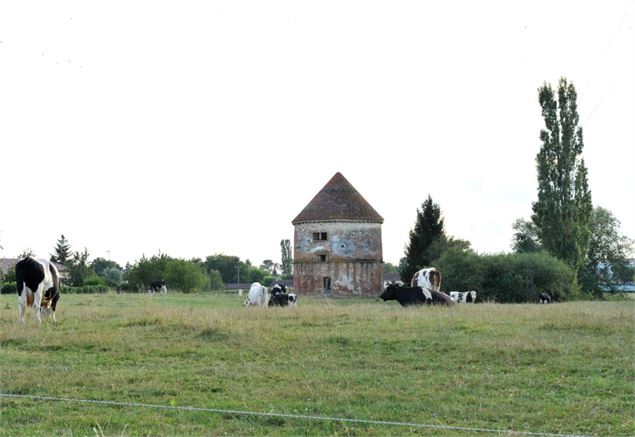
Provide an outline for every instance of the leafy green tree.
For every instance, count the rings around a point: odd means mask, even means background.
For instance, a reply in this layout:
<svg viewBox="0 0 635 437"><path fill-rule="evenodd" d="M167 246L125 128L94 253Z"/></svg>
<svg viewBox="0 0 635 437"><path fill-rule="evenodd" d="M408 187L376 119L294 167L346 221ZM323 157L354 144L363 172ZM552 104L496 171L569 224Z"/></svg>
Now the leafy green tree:
<svg viewBox="0 0 635 437"><path fill-rule="evenodd" d="M536 226L533 222L522 219L517 219L512 226L514 233L512 241L512 248L515 253L533 253L542 250Z"/></svg>
<svg viewBox="0 0 635 437"><path fill-rule="evenodd" d="M116 269L122 272L122 268L117 262L98 257L93 260L90 265L94 272L98 275L103 275L104 271L111 269Z"/></svg>
<svg viewBox="0 0 635 437"><path fill-rule="evenodd" d="M78 287L85 285L85 279L94 272L93 272L88 263L89 253L86 247L83 252L75 252L71 260L67 261L67 265L70 285Z"/></svg>
<svg viewBox="0 0 635 437"><path fill-rule="evenodd" d="M279 265L273 261L269 259L266 260L264 260L261 264L259 268L266 271L273 276L277 276L278 275L277 270L278 272Z"/></svg>
<svg viewBox="0 0 635 437"><path fill-rule="evenodd" d="M471 244L469 241L447 236L444 234L432 242L429 248L426 252L430 260L430 264L435 264L436 262L446 251L451 249L463 252L473 252L471 248Z"/></svg>
<svg viewBox="0 0 635 437"><path fill-rule="evenodd" d="M587 263L582 270L581 285L585 291L590 291L597 297L602 297L605 290L611 292L615 291L617 285L624 282L624 272L628 272L629 266L629 258L633 251L633 241L620 232L620 221L607 209L597 206L593 211L590 227L591 236Z"/></svg>
<svg viewBox="0 0 635 437"><path fill-rule="evenodd" d="M384 273L399 273L399 267L389 262L384 262L384 270L383 268Z"/></svg>
<svg viewBox="0 0 635 437"><path fill-rule="evenodd" d="M146 291L152 281L164 279L169 290L179 290L185 292L200 291L206 289L209 284L209 278L206 273L202 264L196 261L172 258L164 254L151 257L149 259L144 256L135 264L126 268L126 277L131 288L140 291Z"/></svg>
<svg viewBox="0 0 635 437"><path fill-rule="evenodd" d="M209 285L209 278L200 265L191 261L180 259L175 259L169 258L167 264L167 270L164 276L169 288L179 290L185 293L205 290Z"/></svg>
<svg viewBox="0 0 635 437"><path fill-rule="evenodd" d="M123 280L123 273L121 269L116 267L106 267L99 273L96 275L103 277L107 282L111 286L118 287L122 284Z"/></svg>
<svg viewBox="0 0 635 437"><path fill-rule="evenodd" d="M577 96L574 85L562 78L559 83L557 98L551 86L545 83L538 91L545 127L540 133L542 145L536 159L538 174L538 199L533 205L532 220L536 227L538 236L543 248L553 255L567 263L577 273L586 262L591 233L589 227L591 219L592 207L591 193L588 186L586 166L581 156L584 147L582 129L578 126L579 118L577 111Z"/></svg>
<svg viewBox="0 0 635 437"><path fill-rule="evenodd" d="M234 283L238 282L238 275L241 276L240 282L245 282L243 272L239 272L245 268L241 268L241 262L239 258L240 257L221 254L216 254L212 256L207 256L204 262L205 269L208 274L213 270L220 272L224 283Z"/></svg>
<svg viewBox="0 0 635 437"><path fill-rule="evenodd" d="M223 282L222 277L219 271L217 270L212 270L208 273L210 284L211 291L212 290L222 290L226 287L225 286Z"/></svg>
<svg viewBox="0 0 635 437"><path fill-rule="evenodd" d="M54 254L50 254L50 260L64 265L68 264L73 258L73 253L70 245L68 241L63 234L58 240L54 249Z"/></svg>
<svg viewBox="0 0 635 437"><path fill-rule="evenodd" d="M434 241L439 239L445 236L444 225L444 221L441 216L441 211L439 205L434 203L431 197L430 196L423 202L421 210L417 209L417 215L414 229L409 232L409 243L405 250L405 256L406 260L400 272L402 280L408 284L416 271L424 267L431 265L432 258L429 250Z"/></svg>
<svg viewBox="0 0 635 437"><path fill-rule="evenodd" d="M284 239L280 241L281 251L281 270L283 276L288 277L292 275L293 271L293 261L292 254L291 243L289 239Z"/></svg>

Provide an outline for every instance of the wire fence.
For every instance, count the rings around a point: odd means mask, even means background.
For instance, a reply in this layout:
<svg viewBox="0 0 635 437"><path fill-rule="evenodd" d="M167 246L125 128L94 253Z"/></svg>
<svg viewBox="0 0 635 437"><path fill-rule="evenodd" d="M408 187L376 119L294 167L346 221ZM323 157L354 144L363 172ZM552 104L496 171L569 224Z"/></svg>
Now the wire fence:
<svg viewBox="0 0 635 437"><path fill-rule="evenodd" d="M5 393L0 393L0 397L27 400L91 404L112 407L124 407L147 408L167 410L197 412L219 414L278 418L294 420L322 421L370 425L405 427L448 431L528 436L563 437L592 437L587 435L524 431L519 431L507 429L496 429L430 424L384 420L362 419L326 416L265 412L248 411L203 407L179 406L118 401L71 398Z"/></svg>

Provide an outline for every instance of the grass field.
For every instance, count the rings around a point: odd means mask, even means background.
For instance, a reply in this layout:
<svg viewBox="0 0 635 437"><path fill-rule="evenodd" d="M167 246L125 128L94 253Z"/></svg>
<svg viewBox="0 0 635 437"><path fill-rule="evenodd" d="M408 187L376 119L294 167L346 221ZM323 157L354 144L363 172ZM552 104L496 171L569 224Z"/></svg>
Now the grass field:
<svg viewBox="0 0 635 437"><path fill-rule="evenodd" d="M2 393L151 404L406 422L434 425L567 434L635 435L635 302L577 302L547 305L507 305L487 304L403 309L396 304L365 300L329 300L301 297L297 309L243 309L238 296L173 294L165 296L109 295L63 295L58 307L58 324L47 323L37 326L30 308L25 326L17 323L17 296L0 295L0 389ZM0 435L296 435L485 435L471 431L234 414L0 397Z"/></svg>

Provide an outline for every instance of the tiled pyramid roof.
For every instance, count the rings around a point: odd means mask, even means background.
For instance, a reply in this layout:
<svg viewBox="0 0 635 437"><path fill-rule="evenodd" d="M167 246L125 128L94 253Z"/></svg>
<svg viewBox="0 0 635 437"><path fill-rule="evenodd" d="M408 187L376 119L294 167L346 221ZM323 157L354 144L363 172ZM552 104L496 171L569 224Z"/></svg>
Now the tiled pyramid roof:
<svg viewBox="0 0 635 437"><path fill-rule="evenodd" d="M383 219L354 187L350 183L339 171L331 179L316 195L292 222L295 225L303 222L324 221L357 221L364 222L383 223Z"/></svg>

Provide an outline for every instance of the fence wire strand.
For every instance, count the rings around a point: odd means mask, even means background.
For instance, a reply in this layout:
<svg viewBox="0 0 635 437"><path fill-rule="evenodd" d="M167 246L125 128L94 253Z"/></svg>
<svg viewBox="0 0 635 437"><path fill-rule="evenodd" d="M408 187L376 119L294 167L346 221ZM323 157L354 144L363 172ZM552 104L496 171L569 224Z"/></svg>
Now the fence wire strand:
<svg viewBox="0 0 635 437"><path fill-rule="evenodd" d="M220 414L279 418L299 420L324 421L360 424L387 426L395 426L464 432L547 437L592 437L587 435L567 434L527 431L519 431L504 429L495 429L429 424L384 420L362 419L298 414L248 411L203 407L179 406L118 401L71 398L5 393L0 393L0 397L17 399L79 403L118 407L127 407L150 408L168 410L211 413Z"/></svg>

